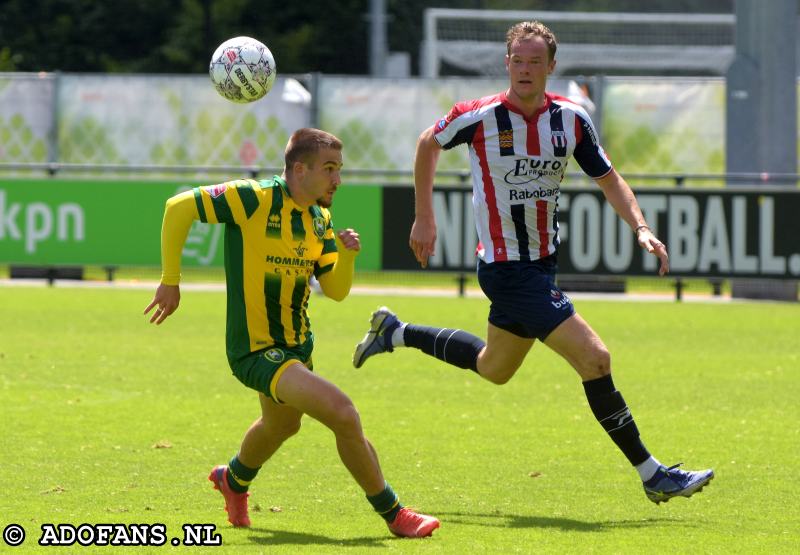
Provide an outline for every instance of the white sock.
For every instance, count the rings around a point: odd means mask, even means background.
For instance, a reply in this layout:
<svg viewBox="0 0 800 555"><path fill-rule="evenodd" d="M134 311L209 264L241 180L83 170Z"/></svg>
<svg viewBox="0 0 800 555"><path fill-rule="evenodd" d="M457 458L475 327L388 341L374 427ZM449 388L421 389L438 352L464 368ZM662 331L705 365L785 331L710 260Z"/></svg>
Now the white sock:
<svg viewBox="0 0 800 555"><path fill-rule="evenodd" d="M393 348L405 346L404 337L404 331L407 324L403 323L394 330L391 337L391 342Z"/></svg>
<svg viewBox="0 0 800 555"><path fill-rule="evenodd" d="M651 455L647 460L640 464L635 467L641 478L643 482L645 482L652 478L660 467L661 463Z"/></svg>

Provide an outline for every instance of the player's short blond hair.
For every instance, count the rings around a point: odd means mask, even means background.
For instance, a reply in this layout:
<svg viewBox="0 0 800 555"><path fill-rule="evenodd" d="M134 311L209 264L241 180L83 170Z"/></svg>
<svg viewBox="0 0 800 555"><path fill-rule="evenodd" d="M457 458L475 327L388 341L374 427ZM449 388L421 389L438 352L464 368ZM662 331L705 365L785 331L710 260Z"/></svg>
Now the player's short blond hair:
<svg viewBox="0 0 800 555"><path fill-rule="evenodd" d="M285 150L285 168L287 172L291 172L294 163L299 162L310 165L319 151L323 149L332 149L341 151L343 147L342 141L332 134L318 129L310 128L300 128L291 135Z"/></svg>
<svg viewBox="0 0 800 555"><path fill-rule="evenodd" d="M554 33L546 26L542 22L535 21L526 21L520 22L514 25L508 30L506 35L507 53L510 57L512 42L522 40L530 37L537 36L543 38L547 44L550 62L555 59L557 48L557 42Z"/></svg>

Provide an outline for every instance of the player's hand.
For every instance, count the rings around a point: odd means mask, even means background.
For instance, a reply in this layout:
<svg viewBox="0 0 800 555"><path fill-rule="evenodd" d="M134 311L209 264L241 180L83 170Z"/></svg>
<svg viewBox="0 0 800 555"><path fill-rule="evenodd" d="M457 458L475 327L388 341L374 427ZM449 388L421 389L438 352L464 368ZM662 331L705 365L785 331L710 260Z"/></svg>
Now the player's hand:
<svg viewBox="0 0 800 555"><path fill-rule="evenodd" d="M645 249L649 253L653 254L660 259L659 275L662 276L669 272L669 257L666 249L666 245L656 238L655 236L649 228L643 228L638 231L637 236L638 241L641 247Z"/></svg>
<svg viewBox="0 0 800 555"><path fill-rule="evenodd" d="M437 234L435 219L427 219L415 218L411 231L409 241L409 245L416 259L420 264L422 268L426 268L429 257L435 254L435 245Z"/></svg>
<svg viewBox="0 0 800 555"><path fill-rule="evenodd" d="M352 229L348 228L338 232L337 235L340 240L346 249L353 251L360 251L360 241L359 234Z"/></svg>
<svg viewBox="0 0 800 555"><path fill-rule="evenodd" d="M162 283L158 287L154 297L150 304L145 309L143 313L146 316L153 308L157 306L157 308L151 317L149 322L159 325L169 316L177 310L180 300L180 289L178 285L166 285Z"/></svg>

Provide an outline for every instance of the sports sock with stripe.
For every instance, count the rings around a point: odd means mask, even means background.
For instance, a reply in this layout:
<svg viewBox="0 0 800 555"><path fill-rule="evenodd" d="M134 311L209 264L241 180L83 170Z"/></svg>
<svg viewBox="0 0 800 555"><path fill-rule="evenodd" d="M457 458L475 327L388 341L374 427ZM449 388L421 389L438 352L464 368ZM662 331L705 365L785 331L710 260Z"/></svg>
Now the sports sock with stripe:
<svg viewBox="0 0 800 555"><path fill-rule="evenodd" d="M232 490L241 493L247 492L251 482L256 476L260 469L260 467L253 469L242 464L236 455L231 460L228 465L227 480L228 484Z"/></svg>
<svg viewBox="0 0 800 555"><path fill-rule="evenodd" d="M457 367L471 370L477 373L477 364L478 356L485 346L485 342L479 338L462 330L457 329L429 327L411 324L407 324L405 328L404 337L405 346L420 349L425 353Z"/></svg>
<svg viewBox="0 0 800 555"><path fill-rule="evenodd" d="M633 466L640 465L649 459L651 455L639 438L639 432L629 409L619 391L617 392L610 374L603 377L583 382L586 395L590 407L594 415L614 442L628 459Z"/></svg>
<svg viewBox="0 0 800 555"><path fill-rule="evenodd" d="M389 523L393 522L397 514L403 506L401 505L397 496L389 484L385 482L385 487L383 491L373 496L366 496L368 500L376 512Z"/></svg>

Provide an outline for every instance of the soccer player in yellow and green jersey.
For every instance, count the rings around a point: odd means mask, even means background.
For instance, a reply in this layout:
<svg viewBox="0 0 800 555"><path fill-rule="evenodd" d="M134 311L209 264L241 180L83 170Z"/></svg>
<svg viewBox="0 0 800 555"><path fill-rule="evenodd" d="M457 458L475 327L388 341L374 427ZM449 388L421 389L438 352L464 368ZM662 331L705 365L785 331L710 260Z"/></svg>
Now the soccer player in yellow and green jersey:
<svg viewBox="0 0 800 555"><path fill-rule="evenodd" d="M318 129L300 129L291 136L286 148L284 173L269 180L240 180L198 188L176 195L167 201L162 229L162 279L150 304L145 308L145 314L156 308L149 322L160 324L179 307L180 256L192 222L225 223L225 265L227 288L227 315L226 338L228 360L234 375L245 385L258 392L262 415L247 430L238 453L227 465L214 466L208 478L224 496L228 520L235 526L250 526L247 503L248 487L262 466L286 440L299 430L302 415L306 413L334 431L339 457L394 534L407 537L427 537L440 525L438 520L403 507L382 474L376 452L363 433L359 416L350 399L335 385L312 372L313 336L307 311L311 275L316 276L325 295L339 301L348 295L352 281L355 257L361 246L358 234L350 228L334 234L329 208L339 184L342 164L342 142L334 136Z"/></svg>
<svg viewBox="0 0 800 555"><path fill-rule="evenodd" d="M178 226L190 218L204 222L232 224L225 227L225 266L228 296L227 319L227 354L232 365L246 355L273 345L292 347L305 344L312 337L307 310L310 289L309 280L313 274L319 279L334 268L338 256L330 214L327 208L316 204L304 209L294 202L283 178L275 176L271 181L241 180L198 188L169 200L168 209L176 211ZM176 284L179 277L173 263L179 245L166 244L164 283ZM337 283L340 289L349 284L346 279Z"/></svg>

